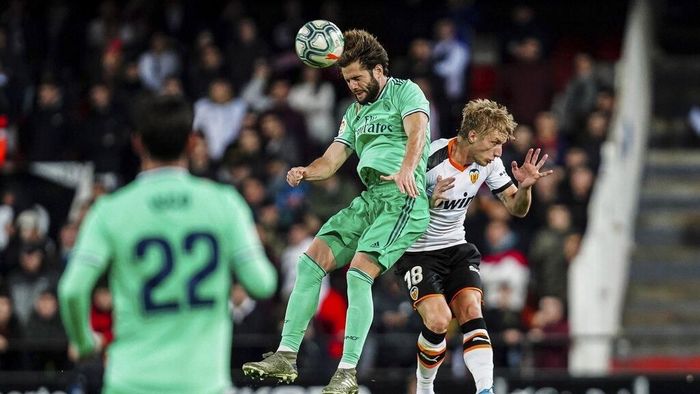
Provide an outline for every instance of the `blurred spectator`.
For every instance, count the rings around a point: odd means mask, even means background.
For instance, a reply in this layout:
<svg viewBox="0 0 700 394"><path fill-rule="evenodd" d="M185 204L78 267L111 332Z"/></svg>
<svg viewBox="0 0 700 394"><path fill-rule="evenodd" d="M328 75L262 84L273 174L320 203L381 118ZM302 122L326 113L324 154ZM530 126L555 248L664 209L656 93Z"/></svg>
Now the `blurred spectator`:
<svg viewBox="0 0 700 394"><path fill-rule="evenodd" d="M212 82L216 79L224 76L224 66L223 57L219 49L213 44L206 44L202 47L197 49L198 57L190 68L189 79L189 92L194 99L199 99L207 95Z"/></svg>
<svg viewBox="0 0 700 394"><path fill-rule="evenodd" d="M595 179L595 175L590 168L583 166L572 169L569 174L568 183L564 186L564 190L562 194L562 202L568 206L572 213L573 223L576 230L584 232L587 225L587 209Z"/></svg>
<svg viewBox="0 0 700 394"><path fill-rule="evenodd" d="M568 365L568 344L569 326L564 313L564 305L562 301L555 297L543 297L539 302L539 309L534 315L532 321L532 327L527 335L528 339L533 343L534 363L534 367L540 369L566 369Z"/></svg>
<svg viewBox="0 0 700 394"><path fill-rule="evenodd" d="M251 19L245 18L238 22L236 28L236 36L231 39L227 37L226 41L230 43L226 50L226 62L229 66L229 73L233 86L237 89L242 89L251 78L256 64L260 59L264 59L268 54L268 47L265 41L261 39L258 35L256 23Z"/></svg>
<svg viewBox="0 0 700 394"><path fill-rule="evenodd" d="M601 148L607 137L609 126L609 117L602 111L593 111L588 116L585 122L585 127L578 137L578 144L586 153L589 159L588 164L595 174L600 166L601 155Z"/></svg>
<svg viewBox="0 0 700 394"><path fill-rule="evenodd" d="M514 50L515 63L505 65L501 68L496 94L498 100L509 108L517 122L528 125L533 125L536 114L549 108L553 92L552 73L549 63L542 58L542 43L534 37L527 37L520 40Z"/></svg>
<svg viewBox="0 0 700 394"><path fill-rule="evenodd" d="M180 60L178 55L170 46L168 37L161 32L157 32L152 35L150 49L142 54L139 59L138 68L140 78L146 88L155 92L159 91L162 87L164 81L167 77L178 74L180 70Z"/></svg>
<svg viewBox="0 0 700 394"><path fill-rule="evenodd" d="M200 99L195 103L194 110L195 110L193 128L203 134L207 142L210 159L217 161L221 159L227 147L237 139L246 111L246 104L242 99L234 97L231 85L227 80L219 78L211 82L209 89L209 97Z"/></svg>
<svg viewBox="0 0 700 394"><path fill-rule="evenodd" d="M41 294L55 286L57 280L56 275L47 268L45 252L38 244L25 244L19 256L19 268L10 274L7 280L7 284L12 298L14 302L15 311L21 324L26 325L30 318L34 304Z"/></svg>
<svg viewBox="0 0 700 394"><path fill-rule="evenodd" d="M90 89L90 111L83 124L80 142L80 150L82 158L93 163L95 174L108 174L118 180L122 166L122 153L130 144L127 116L113 102L111 89L103 83L95 83Z"/></svg>
<svg viewBox="0 0 700 394"><path fill-rule="evenodd" d="M284 12L283 19L272 28L272 42L274 46L275 56L271 59L274 63L274 67L277 71L284 72L299 66L299 60L296 55L294 39L298 30L306 22L303 18L302 13L302 5L300 1L296 0L285 0L282 8Z"/></svg>
<svg viewBox="0 0 700 394"><path fill-rule="evenodd" d="M560 164L562 160L561 153L563 150L565 145L560 136L558 122L555 116L550 112L539 112L536 117L534 126L535 128L535 137L534 146L541 148L542 150L541 154L547 154L549 157L549 163Z"/></svg>
<svg viewBox="0 0 700 394"><path fill-rule="evenodd" d="M487 225L486 230L487 253L483 257L480 269L484 292L484 303L487 308L498 308L500 300L504 297L499 293L505 287L512 293L510 305L512 311L521 311L525 304L530 273L527 261L522 253L513 248L516 242L516 235L509 227L506 221L494 220Z"/></svg>
<svg viewBox="0 0 700 394"><path fill-rule="evenodd" d="M493 340L494 364L496 368L503 368L516 369L521 365L522 357L522 349L521 342L524 336L521 318L521 315L512 303L512 290L505 282L499 287L497 304L484 310L484 318L486 322L490 336Z"/></svg>
<svg viewBox="0 0 700 394"><path fill-rule="evenodd" d="M46 78L39 86L37 106L29 118L26 124L20 131L20 141L22 149L29 161L53 161L73 158L75 149L75 140L64 104L62 91L56 82Z"/></svg>
<svg viewBox="0 0 700 394"><path fill-rule="evenodd" d="M334 119L332 111L335 103L335 92L332 85L329 82L321 80L321 74L319 69L308 67L304 67L302 71L302 81L290 88L288 100L291 108L302 113L305 119L311 141L320 148L325 148L330 142L336 134L337 125Z"/></svg>
<svg viewBox="0 0 700 394"><path fill-rule="evenodd" d="M594 73L594 62L591 56L585 53L578 53L574 58L574 65L575 75L566 86L565 90L561 98L561 112L559 116L560 125L565 135L570 135L582 126L587 115L594 107L596 103L598 86Z"/></svg>
<svg viewBox="0 0 700 394"><path fill-rule="evenodd" d="M52 259L55 251L55 246L52 240L47 235L49 224L48 214L44 208L37 205L33 208L22 211L16 218L15 223L10 232L11 238L3 254L0 269L0 274L9 274L17 268L20 260L20 256L24 247L41 249L45 253Z"/></svg>
<svg viewBox="0 0 700 394"><path fill-rule="evenodd" d="M24 330L24 335L27 340L33 340L38 342L44 344L45 348L31 351L27 354L31 368L36 370L55 371L60 371L66 368L68 364L67 351L68 341L58 311L58 301L55 292L49 288L40 293L34 302L33 309L28 321Z"/></svg>
<svg viewBox="0 0 700 394"><path fill-rule="evenodd" d="M191 174L198 176L211 179L215 179L216 175L214 166L210 159L207 142L204 136L200 133L196 133L193 138L193 145L188 153L189 165L189 169Z"/></svg>
<svg viewBox="0 0 700 394"><path fill-rule="evenodd" d="M435 30L436 42L432 54L434 61L434 72L443 80L442 89L445 91L447 100L452 104L460 104L467 95L465 81L466 72L470 59L470 48L463 42L458 40L456 28L453 21L446 19L442 19L436 23Z"/></svg>
<svg viewBox="0 0 700 394"><path fill-rule="evenodd" d="M290 165L293 166L301 164L301 153L300 146L301 142L288 132L287 125L276 113L271 112L263 115L260 121L260 127L261 133L264 139L263 146L263 152L266 157L275 157L280 158Z"/></svg>
<svg viewBox="0 0 700 394"><path fill-rule="evenodd" d="M534 287L538 296L553 296L563 300L567 300L568 262L564 250L565 240L572 231L571 213L566 206L560 204L550 205L547 211L547 218L546 227L539 229L536 234L528 256L529 261L533 271Z"/></svg>
<svg viewBox="0 0 700 394"><path fill-rule="evenodd" d="M12 300L6 292L2 291L0 294L0 371L22 370L24 366L24 359L23 355L20 351L13 347L17 340L21 339L22 331L19 321L14 311Z"/></svg>
<svg viewBox="0 0 700 394"><path fill-rule="evenodd" d="M524 39L530 37L537 39L543 47L543 50L547 45L547 35L543 26L539 24L536 18L536 13L532 6L525 4L519 4L512 9L511 14L511 24L503 35L502 43L503 47L502 56L505 63L511 62L518 57L519 46Z"/></svg>

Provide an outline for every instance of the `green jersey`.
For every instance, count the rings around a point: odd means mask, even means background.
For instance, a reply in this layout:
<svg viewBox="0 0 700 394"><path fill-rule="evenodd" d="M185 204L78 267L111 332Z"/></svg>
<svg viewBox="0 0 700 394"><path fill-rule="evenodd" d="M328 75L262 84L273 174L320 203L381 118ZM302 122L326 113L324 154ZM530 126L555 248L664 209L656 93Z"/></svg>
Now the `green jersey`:
<svg viewBox="0 0 700 394"><path fill-rule="evenodd" d="M359 158L357 172L365 185L375 182L376 173L387 175L393 174L399 171L405 154L408 139L403 126L403 118L418 111L430 116L429 103L418 86L410 80L398 79L393 77L388 79L386 84L376 101L363 105L356 103L352 105L347 109L341 122L340 129L335 141L343 143L355 151ZM416 166L415 175L417 186L421 189L425 189L425 175L430 143L430 131L428 126L425 136L426 141L419 165Z"/></svg>
<svg viewBox="0 0 700 394"><path fill-rule="evenodd" d="M189 175L184 169L169 167L144 172L133 182L119 191L99 199L84 219L71 259L59 285L62 318L70 339L81 354L89 353L95 346L88 323L90 292L99 276L109 268L109 282L114 302L115 340L108 348L106 360L105 393L222 393L230 388L230 357L232 326L228 305L232 272L253 297L269 297L276 288L276 272L265 256L246 202L231 188Z"/></svg>

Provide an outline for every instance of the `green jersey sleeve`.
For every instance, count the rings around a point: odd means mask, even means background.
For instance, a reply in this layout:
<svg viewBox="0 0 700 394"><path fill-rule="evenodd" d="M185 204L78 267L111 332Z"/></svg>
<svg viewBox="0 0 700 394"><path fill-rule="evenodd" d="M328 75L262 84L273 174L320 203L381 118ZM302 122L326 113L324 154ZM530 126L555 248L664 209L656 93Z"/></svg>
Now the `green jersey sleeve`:
<svg viewBox="0 0 700 394"><path fill-rule="evenodd" d="M88 213L82 224L75 247L66 269L59 282L59 297L61 317L69 339L76 347L81 356L91 353L94 349L94 339L89 324L89 312L91 301L91 293L95 283L106 269L111 255L109 243L105 228L100 215L102 205L98 202Z"/></svg>
<svg viewBox="0 0 700 394"><path fill-rule="evenodd" d="M230 247L232 269L237 279L244 287L249 294L255 298L268 298L275 292L277 285L277 273L271 262L267 258L257 233L250 209L241 196L232 189L226 194L233 212L231 249Z"/></svg>
<svg viewBox="0 0 700 394"><path fill-rule="evenodd" d="M350 149L355 150L355 131L349 123L347 119L349 115L350 107L342 119L339 127L338 134L333 141L342 143L350 148Z"/></svg>
<svg viewBox="0 0 700 394"><path fill-rule="evenodd" d="M399 93L397 95L395 104L399 110L402 118L404 118L409 115L416 112L423 112L430 118L430 105L424 94L419 87L419 86L411 81L407 81L400 86Z"/></svg>

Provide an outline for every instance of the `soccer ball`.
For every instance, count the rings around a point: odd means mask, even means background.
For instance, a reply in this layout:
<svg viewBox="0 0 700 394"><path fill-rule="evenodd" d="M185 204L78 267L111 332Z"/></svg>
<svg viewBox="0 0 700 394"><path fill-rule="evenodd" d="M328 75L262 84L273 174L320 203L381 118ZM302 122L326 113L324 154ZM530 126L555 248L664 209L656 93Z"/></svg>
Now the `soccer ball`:
<svg viewBox="0 0 700 394"><path fill-rule="evenodd" d="M333 65L341 56L344 46L344 37L342 31L332 22L325 20L313 20L303 25L297 33L295 40L295 47L297 55L304 64L316 68L323 68Z"/></svg>

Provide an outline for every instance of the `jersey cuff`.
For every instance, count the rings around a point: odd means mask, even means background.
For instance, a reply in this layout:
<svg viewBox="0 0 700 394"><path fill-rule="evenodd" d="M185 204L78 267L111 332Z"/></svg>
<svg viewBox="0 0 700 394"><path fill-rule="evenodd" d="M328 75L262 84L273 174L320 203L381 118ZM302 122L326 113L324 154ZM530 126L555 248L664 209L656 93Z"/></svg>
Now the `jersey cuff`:
<svg viewBox="0 0 700 394"><path fill-rule="evenodd" d="M404 119L408 116L414 113L419 112L423 112L430 120L430 116L426 110L420 108L416 108L416 109L411 110L406 113L403 116L402 114L402 119Z"/></svg>
<svg viewBox="0 0 700 394"><path fill-rule="evenodd" d="M510 181L509 182L502 186L496 189L492 190L492 192L494 195L498 195L512 185L514 184L512 183L514 182Z"/></svg>
<svg viewBox="0 0 700 394"><path fill-rule="evenodd" d="M354 149L349 142L341 138L337 137L335 139L334 137L334 142L339 142L345 145L351 149L354 150Z"/></svg>

